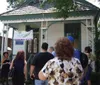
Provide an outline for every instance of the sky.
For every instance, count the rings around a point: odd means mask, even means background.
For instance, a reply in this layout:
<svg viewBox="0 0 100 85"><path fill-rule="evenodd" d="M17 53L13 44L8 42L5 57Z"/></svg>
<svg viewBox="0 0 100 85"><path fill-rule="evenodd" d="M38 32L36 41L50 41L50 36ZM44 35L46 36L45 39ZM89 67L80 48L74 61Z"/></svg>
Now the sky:
<svg viewBox="0 0 100 85"><path fill-rule="evenodd" d="M0 0L0 14L7 11L7 10L8 2L7 4L6 0ZM0 22L0 34L2 35L3 24L4 23ZM10 29L8 33L8 37L11 38L12 36L12 29Z"/></svg>
<svg viewBox="0 0 100 85"><path fill-rule="evenodd" d="M85 0L93 4L94 5L95 5L100 8L100 0Z"/></svg>

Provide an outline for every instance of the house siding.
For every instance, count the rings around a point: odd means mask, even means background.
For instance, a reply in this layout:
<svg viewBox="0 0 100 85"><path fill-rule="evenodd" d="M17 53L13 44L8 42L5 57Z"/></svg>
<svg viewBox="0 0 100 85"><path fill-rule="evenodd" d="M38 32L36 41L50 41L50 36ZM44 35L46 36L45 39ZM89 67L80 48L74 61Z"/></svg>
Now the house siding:
<svg viewBox="0 0 100 85"><path fill-rule="evenodd" d="M88 38L87 37L87 30L85 25L83 24L81 24L81 50L84 51L84 47L87 46L88 39L87 41ZM85 22L86 21L82 22L85 23Z"/></svg>
<svg viewBox="0 0 100 85"><path fill-rule="evenodd" d="M59 37L64 37L64 23L58 23L51 25L48 29L48 36L47 34L48 38L47 41L49 45L50 46L54 46L54 45L56 41Z"/></svg>
<svg viewBox="0 0 100 85"><path fill-rule="evenodd" d="M8 38L8 47L12 48L12 39ZM1 40L0 45L0 50L1 52L2 42L2 36L0 36L0 42Z"/></svg>
<svg viewBox="0 0 100 85"><path fill-rule="evenodd" d="M84 51L84 49L86 46L90 46L92 49L94 54L94 39L93 26L90 30L83 24L81 24L81 50ZM85 21L82 22L85 23Z"/></svg>

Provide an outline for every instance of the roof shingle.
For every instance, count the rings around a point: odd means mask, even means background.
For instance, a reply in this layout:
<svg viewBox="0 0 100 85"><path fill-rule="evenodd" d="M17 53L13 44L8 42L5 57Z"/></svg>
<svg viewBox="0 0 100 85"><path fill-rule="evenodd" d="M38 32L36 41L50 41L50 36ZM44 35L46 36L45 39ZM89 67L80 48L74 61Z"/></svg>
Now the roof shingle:
<svg viewBox="0 0 100 85"><path fill-rule="evenodd" d="M53 7L50 5L46 5L45 7L41 8L39 4L37 4L33 6L31 5L27 5L21 8L16 9L3 13L2 16L16 15L21 15L34 14L47 13L55 12L54 11L54 7Z"/></svg>

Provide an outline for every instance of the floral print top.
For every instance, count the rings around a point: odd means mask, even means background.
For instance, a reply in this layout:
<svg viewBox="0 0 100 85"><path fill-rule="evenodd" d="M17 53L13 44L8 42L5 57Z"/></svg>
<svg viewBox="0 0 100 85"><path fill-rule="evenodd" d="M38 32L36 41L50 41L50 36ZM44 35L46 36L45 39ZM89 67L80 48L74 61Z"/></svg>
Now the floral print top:
<svg viewBox="0 0 100 85"><path fill-rule="evenodd" d="M61 60L56 57L55 58L48 61L42 69L41 71L42 71L44 76L48 78L48 85L79 85L80 83L80 79L82 75L83 71L81 64L79 60L75 58L73 58L69 61L65 60Z"/></svg>

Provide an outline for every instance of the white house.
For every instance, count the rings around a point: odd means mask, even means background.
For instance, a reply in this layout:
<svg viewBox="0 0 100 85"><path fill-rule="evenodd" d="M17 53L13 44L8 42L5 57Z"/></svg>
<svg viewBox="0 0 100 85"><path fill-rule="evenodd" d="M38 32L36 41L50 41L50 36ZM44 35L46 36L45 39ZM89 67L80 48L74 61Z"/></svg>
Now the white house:
<svg viewBox="0 0 100 85"><path fill-rule="evenodd" d="M80 50L84 51L84 47L89 45L90 46L94 49L94 37L95 29L93 21L94 23L94 18L98 10L98 8L84 0L78 0L76 1L81 3L81 5L79 5L79 11L74 11L70 13L69 17L65 20L62 18L55 18L55 14L53 10L52 11L53 7L48 5L47 4L44 8L40 8L39 5L40 4L26 5L25 6L9 11L8 11L0 15L0 20L6 25L18 30L19 31L26 31L33 30L33 40L28 40L24 42L25 44L25 48L27 53L28 52L36 53L40 51L41 43L44 42L48 42L49 46L53 46L58 38L61 37L65 37L69 35L72 35L75 39L75 47L80 49Z"/></svg>

